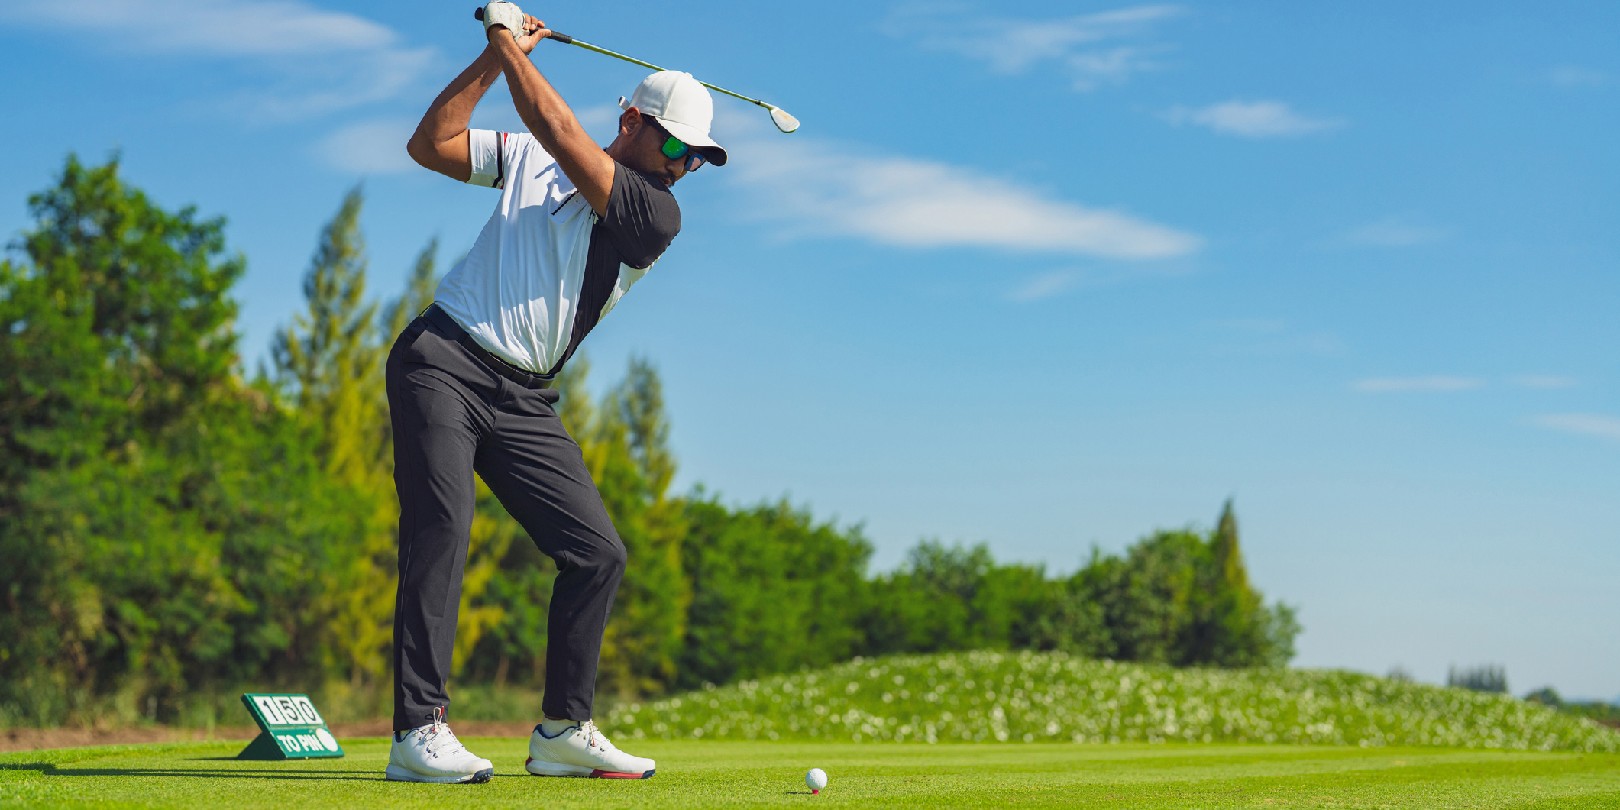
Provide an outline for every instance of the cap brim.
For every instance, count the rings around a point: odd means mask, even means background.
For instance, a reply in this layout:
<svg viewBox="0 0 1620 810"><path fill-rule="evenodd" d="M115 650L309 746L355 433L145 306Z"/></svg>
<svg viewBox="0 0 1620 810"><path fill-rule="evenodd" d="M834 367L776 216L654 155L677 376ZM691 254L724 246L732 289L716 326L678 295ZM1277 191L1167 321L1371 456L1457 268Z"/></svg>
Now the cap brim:
<svg viewBox="0 0 1620 810"><path fill-rule="evenodd" d="M705 133L689 125L655 116L656 120L672 135L700 152L708 162L722 167L727 161L727 151Z"/></svg>

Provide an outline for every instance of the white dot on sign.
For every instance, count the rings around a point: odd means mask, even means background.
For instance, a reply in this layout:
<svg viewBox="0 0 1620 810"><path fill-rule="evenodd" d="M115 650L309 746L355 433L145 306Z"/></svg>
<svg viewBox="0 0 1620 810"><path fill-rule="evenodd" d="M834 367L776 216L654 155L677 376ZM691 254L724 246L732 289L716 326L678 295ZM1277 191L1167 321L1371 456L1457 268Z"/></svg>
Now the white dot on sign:
<svg viewBox="0 0 1620 810"><path fill-rule="evenodd" d="M338 743L332 735L325 729L321 728L316 730L316 737L324 748L329 751L334 752L338 751L339 747Z"/></svg>

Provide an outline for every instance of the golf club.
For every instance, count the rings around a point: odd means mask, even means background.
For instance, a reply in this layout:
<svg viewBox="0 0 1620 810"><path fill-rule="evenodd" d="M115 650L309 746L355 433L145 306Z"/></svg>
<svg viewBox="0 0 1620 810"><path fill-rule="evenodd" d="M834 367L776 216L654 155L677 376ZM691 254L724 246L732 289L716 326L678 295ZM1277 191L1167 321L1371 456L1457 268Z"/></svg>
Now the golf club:
<svg viewBox="0 0 1620 810"><path fill-rule="evenodd" d="M763 101L745 96L709 83L699 81L706 87L717 92L737 98L767 109L774 124L783 133L795 132L800 126L798 119L780 108ZM666 69L645 61L591 44L552 29L547 39L565 44L571 44L598 53L638 65L656 71L661 71ZM483 10L480 6L474 13L475 20L483 20Z"/></svg>

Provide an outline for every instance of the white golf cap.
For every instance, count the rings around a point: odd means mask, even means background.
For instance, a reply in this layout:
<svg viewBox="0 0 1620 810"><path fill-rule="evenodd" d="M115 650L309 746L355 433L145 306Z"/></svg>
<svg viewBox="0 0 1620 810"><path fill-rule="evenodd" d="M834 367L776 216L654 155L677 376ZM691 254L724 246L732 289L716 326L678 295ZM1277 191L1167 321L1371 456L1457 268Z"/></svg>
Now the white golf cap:
<svg viewBox="0 0 1620 810"><path fill-rule="evenodd" d="M634 106L641 112L652 116L672 135L702 153L709 162L718 166L726 164L726 150L712 139L710 132L713 116L713 100L707 89L688 73L665 70L650 75L639 84L629 99L620 98L619 103L624 110Z"/></svg>

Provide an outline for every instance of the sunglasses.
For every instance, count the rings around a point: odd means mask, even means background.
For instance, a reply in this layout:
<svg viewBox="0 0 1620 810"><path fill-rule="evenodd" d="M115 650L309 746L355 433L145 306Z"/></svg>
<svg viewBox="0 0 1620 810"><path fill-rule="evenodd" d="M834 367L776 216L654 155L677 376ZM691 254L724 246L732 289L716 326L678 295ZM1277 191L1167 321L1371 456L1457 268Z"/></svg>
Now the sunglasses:
<svg viewBox="0 0 1620 810"><path fill-rule="evenodd" d="M690 145L673 136L650 116L644 116L643 119L665 138L660 148L661 152L666 159L677 160L685 158L685 172L694 172L707 161L701 154L693 150Z"/></svg>

